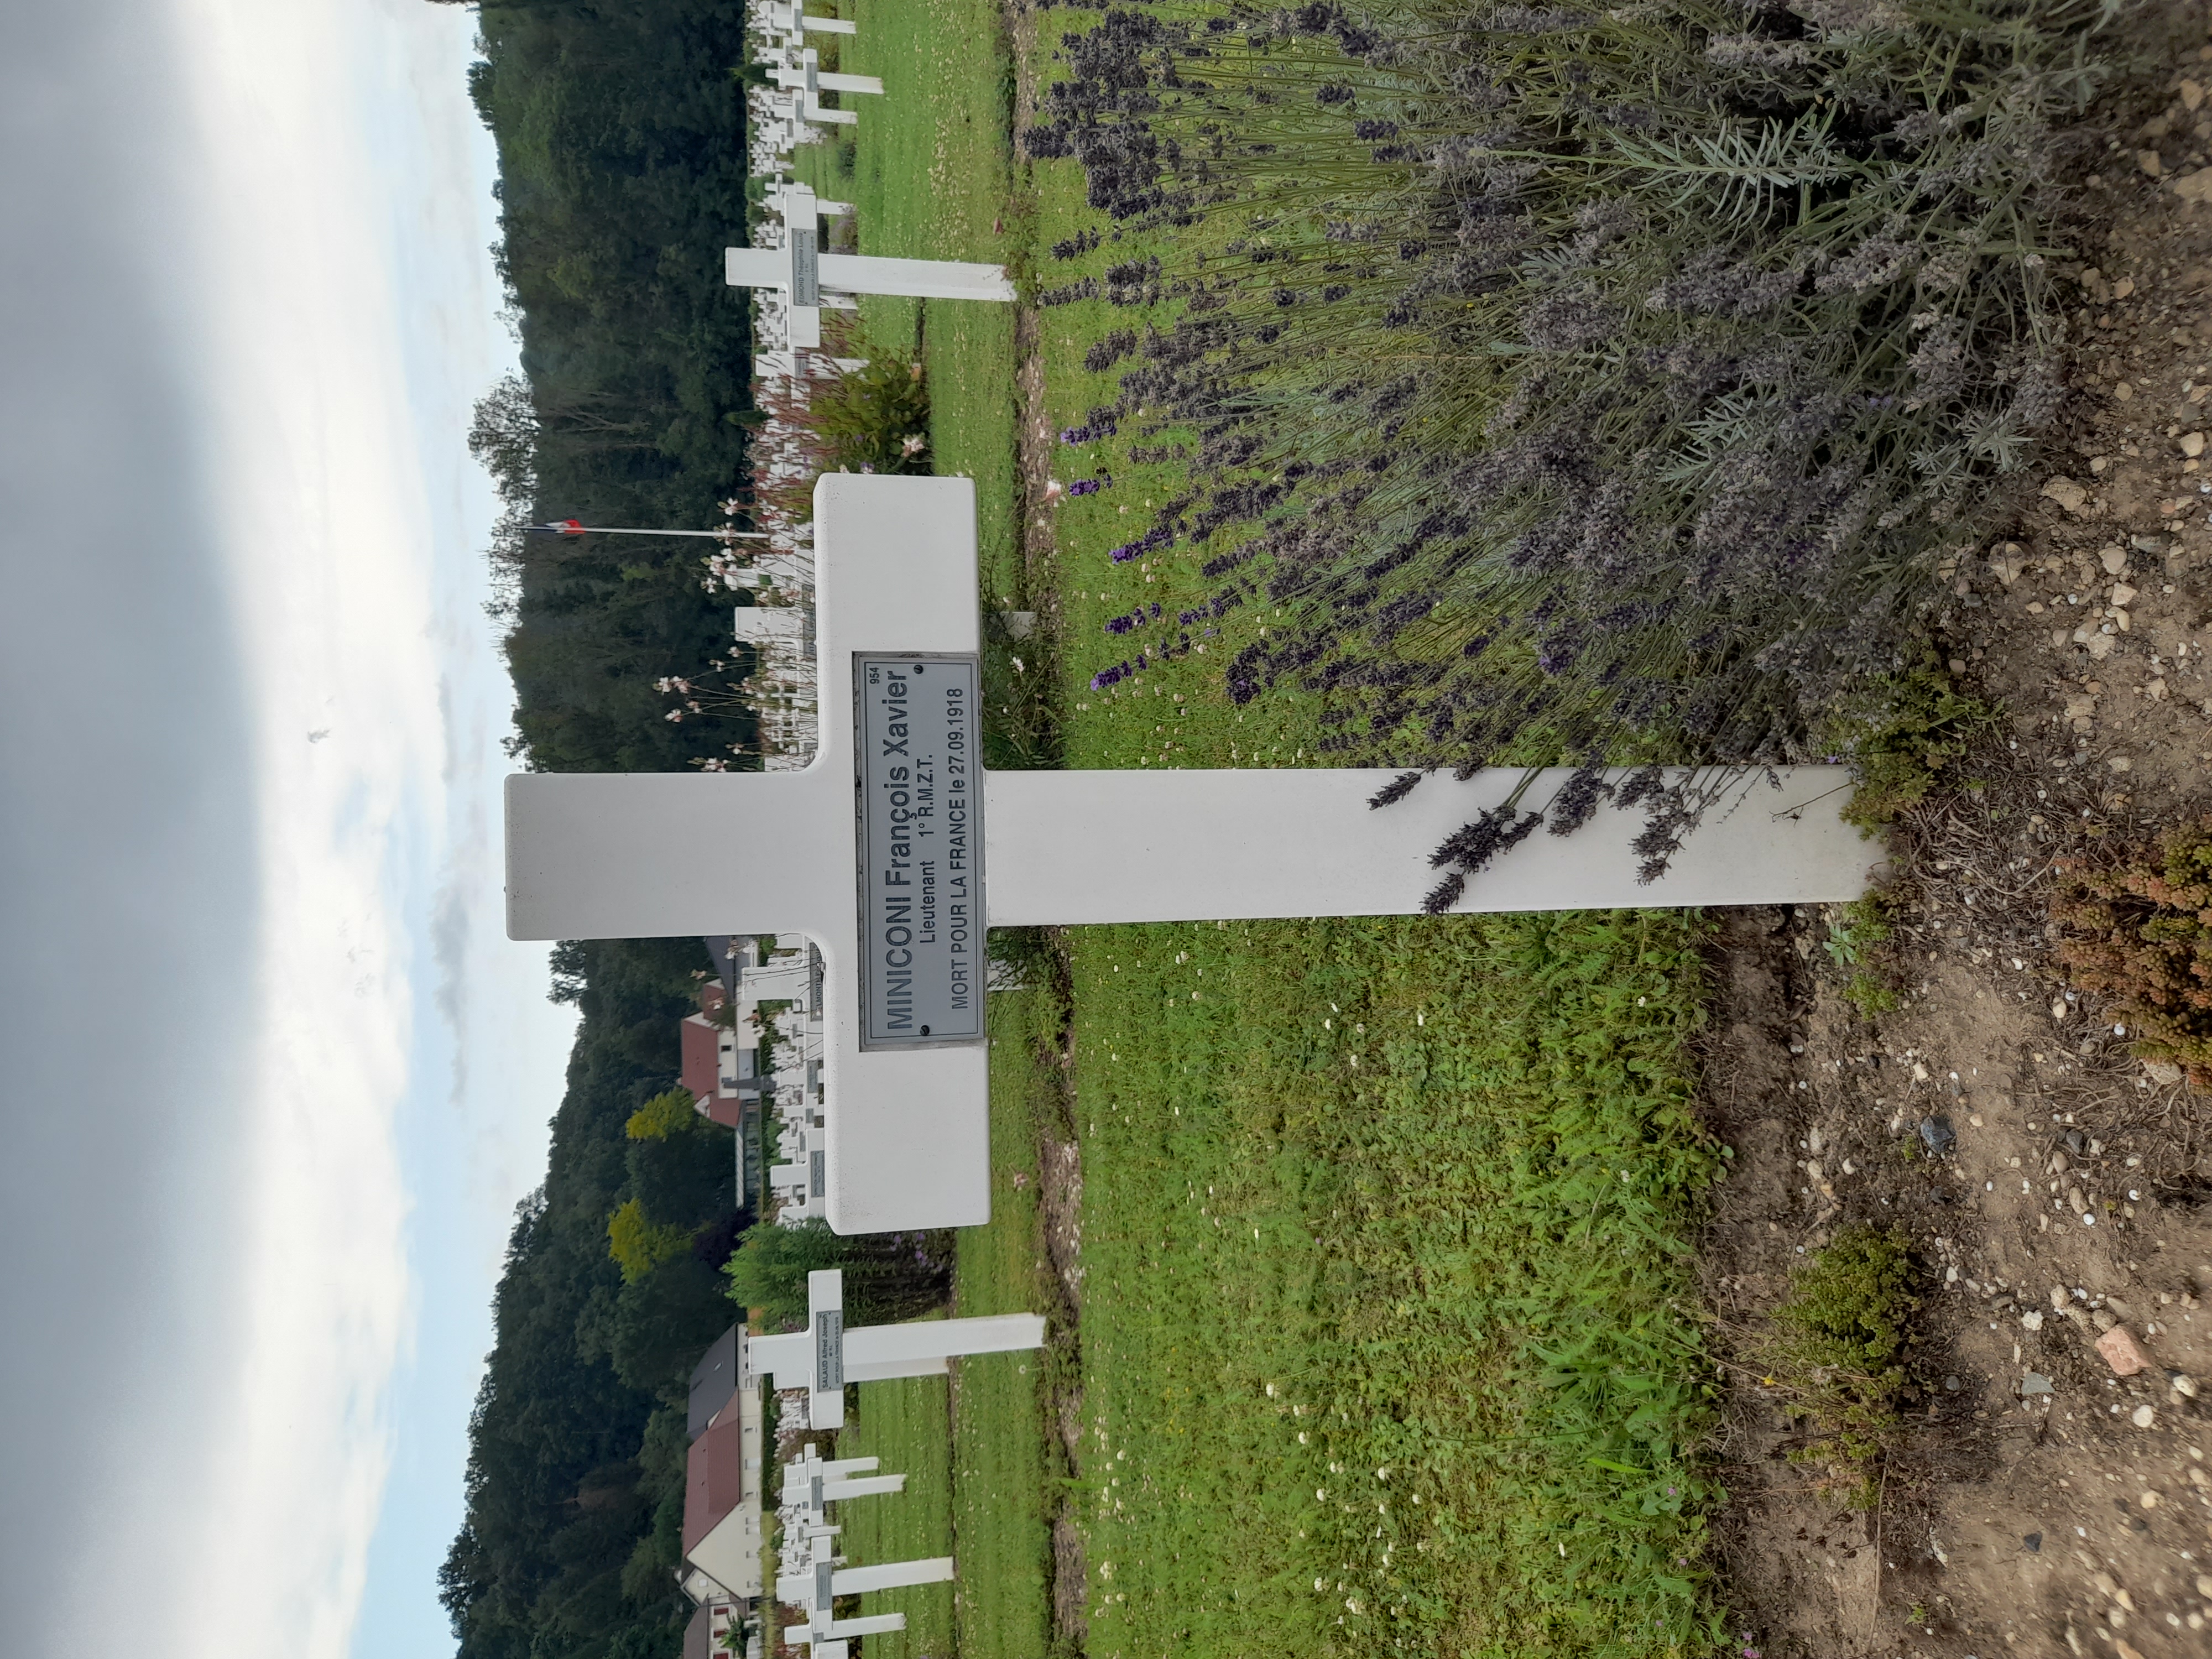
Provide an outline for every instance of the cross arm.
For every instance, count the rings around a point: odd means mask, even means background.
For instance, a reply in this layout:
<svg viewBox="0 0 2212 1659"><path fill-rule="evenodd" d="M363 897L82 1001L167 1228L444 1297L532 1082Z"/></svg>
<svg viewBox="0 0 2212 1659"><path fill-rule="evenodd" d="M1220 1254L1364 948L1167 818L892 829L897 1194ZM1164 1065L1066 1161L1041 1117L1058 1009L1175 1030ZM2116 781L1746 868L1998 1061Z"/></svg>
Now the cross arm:
<svg viewBox="0 0 2212 1659"><path fill-rule="evenodd" d="M844 859L813 829L827 813L851 814L849 781L840 789L827 775L801 774L531 773L511 775L506 784L507 926L510 938L546 939L670 937L720 932L819 932L824 916L811 896L824 890L849 891L854 879L848 840Z"/></svg>
<svg viewBox="0 0 2212 1659"><path fill-rule="evenodd" d="M1430 775L1399 804L1373 811L1368 801L1400 774L1391 770L1257 768L1084 772L994 772L986 774L987 911L991 926L1413 914L1439 878L1428 861L1436 847L1484 811L1499 806L1524 779L1521 768L1489 768L1461 782L1446 771ZM1643 884L1631 843L1644 827L1643 813L1604 805L1572 836L1533 835L1468 882L1458 909L1490 912L1850 901L1863 895L1885 851L1840 817L1850 786L1846 768L1787 767L1744 775L1708 812L1658 881ZM1523 811L1543 806L1573 771L1558 767L1542 771L1520 802Z"/></svg>

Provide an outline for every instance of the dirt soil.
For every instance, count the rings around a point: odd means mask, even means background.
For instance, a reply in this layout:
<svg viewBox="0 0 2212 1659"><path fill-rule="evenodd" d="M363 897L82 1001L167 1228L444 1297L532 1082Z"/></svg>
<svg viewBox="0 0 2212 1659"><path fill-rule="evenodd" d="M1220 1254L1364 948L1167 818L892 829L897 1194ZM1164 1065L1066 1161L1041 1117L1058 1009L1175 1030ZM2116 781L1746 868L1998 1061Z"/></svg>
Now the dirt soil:
<svg viewBox="0 0 2212 1659"><path fill-rule="evenodd" d="M2072 448L2008 537L1961 556L1937 630L1955 672L2003 708L2004 723L1892 837L1894 935L1884 960L1901 1006L1869 1022L1843 994L1851 969L1831 960L1829 915L1784 909L1732 913L1712 953L1718 994L1706 1088L1712 1123L1736 1154L1705 1249L1705 1286L1727 1356L1721 1549L1745 1652L1764 1657L2108 1654L2126 1659L2212 1653L2212 1105L2167 1068L2138 1062L2107 1011L2068 986L2051 958L2048 902L2061 858L2109 859L2174 823L2212 815L2212 58L2200 6L2161 20L2187 31L2155 91L2172 101L2119 129L2087 199L2108 228L2062 276L2077 289ZM1855 1501L1859 1473L1832 1467L1798 1395L1771 1377L1771 1313L1803 1255L1857 1222L1905 1228L1932 1286L1892 1449L1872 1465L1877 1502Z"/></svg>

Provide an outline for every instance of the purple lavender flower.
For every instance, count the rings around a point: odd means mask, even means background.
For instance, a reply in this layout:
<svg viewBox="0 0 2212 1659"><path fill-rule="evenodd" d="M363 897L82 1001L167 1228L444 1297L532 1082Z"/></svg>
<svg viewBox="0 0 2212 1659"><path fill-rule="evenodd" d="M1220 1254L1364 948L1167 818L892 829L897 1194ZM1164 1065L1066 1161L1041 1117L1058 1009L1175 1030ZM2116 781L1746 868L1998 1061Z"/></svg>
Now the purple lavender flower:
<svg viewBox="0 0 2212 1659"><path fill-rule="evenodd" d="M1423 775L1418 771L1408 771L1401 774L1370 798L1368 804L1371 810L1391 805L1405 798L1421 780Z"/></svg>

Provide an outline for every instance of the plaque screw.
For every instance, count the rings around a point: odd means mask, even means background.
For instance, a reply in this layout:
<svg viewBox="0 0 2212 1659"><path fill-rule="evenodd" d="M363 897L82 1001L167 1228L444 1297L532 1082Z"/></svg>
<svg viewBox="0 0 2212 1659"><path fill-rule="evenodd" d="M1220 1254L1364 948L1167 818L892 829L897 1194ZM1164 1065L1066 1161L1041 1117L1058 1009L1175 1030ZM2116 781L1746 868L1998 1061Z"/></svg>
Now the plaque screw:
<svg viewBox="0 0 2212 1659"><path fill-rule="evenodd" d="M921 1029L920 1034L924 1036L928 1036L931 1033L931 1028L925 1024Z"/></svg>

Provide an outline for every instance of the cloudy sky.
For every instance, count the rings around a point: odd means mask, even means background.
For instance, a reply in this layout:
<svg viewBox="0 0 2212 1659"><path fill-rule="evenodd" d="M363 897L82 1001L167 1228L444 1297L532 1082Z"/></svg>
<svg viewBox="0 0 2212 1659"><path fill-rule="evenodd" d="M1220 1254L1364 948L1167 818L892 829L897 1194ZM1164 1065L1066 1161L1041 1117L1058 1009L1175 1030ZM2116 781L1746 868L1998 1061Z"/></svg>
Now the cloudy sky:
<svg viewBox="0 0 2212 1659"><path fill-rule="evenodd" d="M509 708L480 566L493 504L462 443L469 405L511 356L490 266L492 156L465 98L471 14L422 0L0 0L0 1254L6 1261L0 1395L0 1651L42 1658L106 1650L123 1619L165 1654L242 1659L434 1655L451 1649L433 1575L458 1520L466 1415L489 1340L488 1299L513 1204L538 1179L571 1027L546 1000L544 951L499 938L496 795Z"/></svg>

